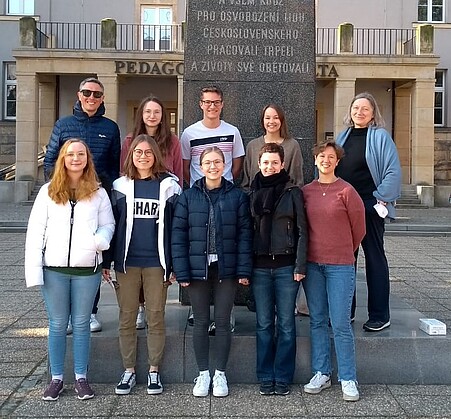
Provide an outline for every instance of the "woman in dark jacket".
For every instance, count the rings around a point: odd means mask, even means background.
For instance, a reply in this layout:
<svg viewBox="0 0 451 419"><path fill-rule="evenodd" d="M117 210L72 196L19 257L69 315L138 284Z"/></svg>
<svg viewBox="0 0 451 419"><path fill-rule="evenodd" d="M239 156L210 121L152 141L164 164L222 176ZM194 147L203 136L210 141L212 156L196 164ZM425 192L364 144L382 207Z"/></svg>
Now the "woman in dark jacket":
<svg viewBox="0 0 451 419"><path fill-rule="evenodd" d="M216 369L213 379L213 396L222 397L229 395L225 371L230 349L231 335L229 320L238 283L248 285L252 267L252 234L248 198L244 193L222 177L224 169L224 155L218 147L207 147L200 156L200 163L204 176L180 196L175 207L172 229L172 252L174 273L181 286L187 287L195 319L193 334L194 351L200 373L196 379L193 391L193 396L204 397L208 395L211 382L209 368L209 340L208 329L210 322L210 295L213 288L214 302L214 319L216 327Z"/></svg>
<svg viewBox="0 0 451 419"><path fill-rule="evenodd" d="M252 182L251 189L251 210L254 221L254 247L252 287L255 298L257 321L256 331L257 339L257 376L260 382L260 395L287 395L294 375L296 352L295 303L300 281L306 276L307 228L302 193L298 186L294 185L284 168L284 148L276 143L267 143L261 148L258 159L259 171ZM274 320L277 312L277 322Z"/></svg>

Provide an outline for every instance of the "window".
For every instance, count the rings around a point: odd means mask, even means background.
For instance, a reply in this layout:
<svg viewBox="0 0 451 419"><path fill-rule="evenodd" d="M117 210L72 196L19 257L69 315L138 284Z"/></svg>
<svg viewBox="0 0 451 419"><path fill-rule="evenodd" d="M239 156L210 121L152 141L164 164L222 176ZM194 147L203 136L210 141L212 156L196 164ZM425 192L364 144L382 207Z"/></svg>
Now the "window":
<svg viewBox="0 0 451 419"><path fill-rule="evenodd" d="M8 12L7 13L11 15L33 15L34 13L34 0L7 0L7 8Z"/></svg>
<svg viewBox="0 0 451 419"><path fill-rule="evenodd" d="M418 0L418 22L444 22L444 0Z"/></svg>
<svg viewBox="0 0 451 419"><path fill-rule="evenodd" d="M143 25L143 49L158 50L171 50L172 28L172 9L169 7L158 7L142 6L141 11L141 22Z"/></svg>
<svg viewBox="0 0 451 419"><path fill-rule="evenodd" d="M16 75L16 63L5 63L5 73L4 106L4 119L15 120L16 118L16 96L17 92Z"/></svg>
<svg viewBox="0 0 451 419"><path fill-rule="evenodd" d="M442 70L436 70L435 89L434 112L434 126L444 126L445 124L444 118L445 112L444 106L445 102L445 72Z"/></svg>

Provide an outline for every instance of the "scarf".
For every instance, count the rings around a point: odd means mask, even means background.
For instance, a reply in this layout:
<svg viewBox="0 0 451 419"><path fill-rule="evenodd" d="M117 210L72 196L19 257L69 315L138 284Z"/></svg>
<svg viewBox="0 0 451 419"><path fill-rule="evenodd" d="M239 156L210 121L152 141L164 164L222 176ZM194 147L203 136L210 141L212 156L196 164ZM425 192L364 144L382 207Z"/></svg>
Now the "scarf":
<svg viewBox="0 0 451 419"><path fill-rule="evenodd" d="M260 216L270 214L272 214L274 210L275 204L281 195L285 188L285 186L290 179L284 168L278 173L265 177L259 170L252 183L252 188L254 192L253 209L255 214Z"/></svg>

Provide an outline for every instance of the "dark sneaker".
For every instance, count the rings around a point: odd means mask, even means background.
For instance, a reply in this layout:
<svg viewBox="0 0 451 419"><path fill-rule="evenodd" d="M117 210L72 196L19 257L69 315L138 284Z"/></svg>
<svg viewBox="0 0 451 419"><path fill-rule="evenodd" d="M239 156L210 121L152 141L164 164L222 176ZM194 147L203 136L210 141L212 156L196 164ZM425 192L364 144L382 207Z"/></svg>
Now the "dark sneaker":
<svg viewBox="0 0 451 419"><path fill-rule="evenodd" d="M363 329L370 332L375 332L380 331L390 326L390 321L385 322L383 321L374 321L368 320L367 322L363 324Z"/></svg>
<svg viewBox="0 0 451 419"><path fill-rule="evenodd" d="M122 375L120 381L117 385L115 391L116 394L121 395L125 395L129 394L131 390L136 384L136 374L133 372L125 371Z"/></svg>
<svg viewBox="0 0 451 419"><path fill-rule="evenodd" d="M55 379L51 381L49 385L44 392L42 399L46 401L54 401L58 400L59 396L63 391L63 381L61 380Z"/></svg>
<svg viewBox="0 0 451 419"><path fill-rule="evenodd" d="M160 394L163 392L163 387L160 378L160 374L157 372L150 372L149 374L148 372L148 377L147 394L151 395L155 395Z"/></svg>
<svg viewBox="0 0 451 419"><path fill-rule="evenodd" d="M262 381L260 385L260 395L268 396L269 395L273 395L275 391L274 387L274 383L271 381Z"/></svg>
<svg viewBox="0 0 451 419"><path fill-rule="evenodd" d="M90 399L94 397L94 393L90 386L88 382L85 378L81 378L75 381L75 391L77 394L78 399L83 400L85 400Z"/></svg>
<svg viewBox="0 0 451 419"><path fill-rule="evenodd" d="M276 382L274 389L276 391L274 391L276 395L284 396L289 394L290 392L289 384L281 382Z"/></svg>

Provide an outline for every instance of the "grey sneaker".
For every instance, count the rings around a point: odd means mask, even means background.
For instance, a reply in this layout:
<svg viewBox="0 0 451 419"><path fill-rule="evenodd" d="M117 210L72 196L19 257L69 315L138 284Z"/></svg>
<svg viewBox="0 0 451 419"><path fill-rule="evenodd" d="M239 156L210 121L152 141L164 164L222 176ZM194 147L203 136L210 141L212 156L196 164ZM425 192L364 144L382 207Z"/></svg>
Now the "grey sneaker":
<svg viewBox="0 0 451 419"><path fill-rule="evenodd" d="M347 381L342 379L341 383L343 395L343 399L346 401L358 401L359 399L359 392L357 388L357 384L356 381L351 380Z"/></svg>
<svg viewBox="0 0 451 419"><path fill-rule="evenodd" d="M88 382L85 378L81 378L75 381L75 383L74 388L75 386L75 391L77 394L78 399L83 400L85 400L90 399L94 397L94 393L90 386Z"/></svg>
<svg viewBox="0 0 451 419"><path fill-rule="evenodd" d="M313 394L318 394L324 389L331 387L331 383L330 376L322 374L321 372L317 372L312 378L308 384L304 385L304 390L306 393Z"/></svg>
<svg viewBox="0 0 451 419"><path fill-rule="evenodd" d="M46 401L54 401L58 400L59 396L63 391L63 381L61 380L55 379L51 381L49 385L44 392L42 399Z"/></svg>
<svg viewBox="0 0 451 419"><path fill-rule="evenodd" d="M138 330L145 329L146 325L146 318L145 307L143 306L139 306L139 308L136 321L136 329Z"/></svg>

